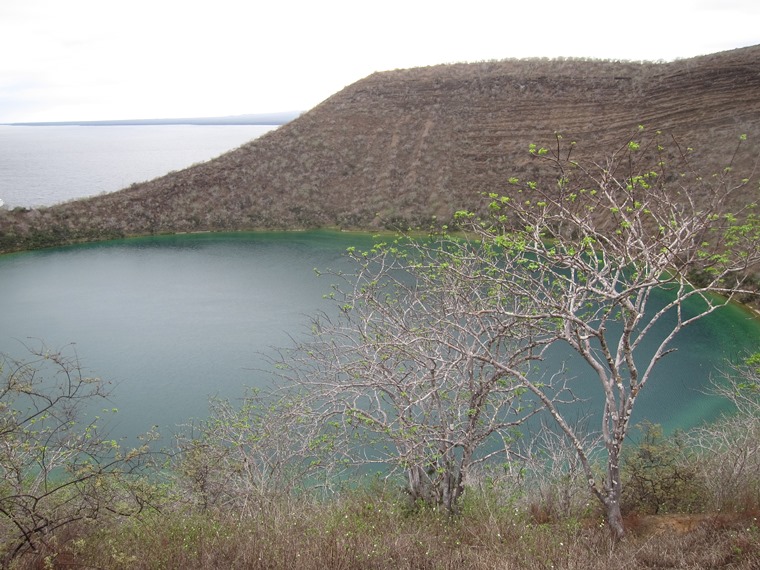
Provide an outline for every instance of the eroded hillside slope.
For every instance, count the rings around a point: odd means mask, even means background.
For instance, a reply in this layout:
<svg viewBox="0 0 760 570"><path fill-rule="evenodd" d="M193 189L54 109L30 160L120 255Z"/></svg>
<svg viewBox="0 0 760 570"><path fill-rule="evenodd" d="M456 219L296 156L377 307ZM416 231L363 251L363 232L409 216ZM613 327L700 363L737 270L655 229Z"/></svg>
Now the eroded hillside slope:
<svg viewBox="0 0 760 570"><path fill-rule="evenodd" d="M540 178L541 174L526 151L529 143L548 144L557 132L578 143L579 152L592 155L623 141L640 124L670 132L694 149L693 159L706 169L720 169L729 156L740 133L747 133L749 144L760 147L760 45L666 64L569 60L523 60L449 65L376 73L348 87L290 123L212 161L110 194L37 210L17 210L0 213L0 250L5 251L63 243L140 234L171 232L318 227L373 228L448 219L456 209L477 207L483 192L499 192L509 176ZM737 167L750 173L752 157Z"/></svg>

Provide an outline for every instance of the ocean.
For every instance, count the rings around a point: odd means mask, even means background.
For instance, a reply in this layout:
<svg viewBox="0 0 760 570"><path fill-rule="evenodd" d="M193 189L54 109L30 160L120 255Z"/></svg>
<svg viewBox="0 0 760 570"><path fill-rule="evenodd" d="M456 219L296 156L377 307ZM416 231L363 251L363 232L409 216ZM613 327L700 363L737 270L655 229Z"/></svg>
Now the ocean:
<svg viewBox="0 0 760 570"><path fill-rule="evenodd" d="M0 125L0 198L8 208L47 206L74 199L111 192L211 159L260 136L277 127L269 125L234 125L226 126L208 125L90 126L18 126Z"/></svg>

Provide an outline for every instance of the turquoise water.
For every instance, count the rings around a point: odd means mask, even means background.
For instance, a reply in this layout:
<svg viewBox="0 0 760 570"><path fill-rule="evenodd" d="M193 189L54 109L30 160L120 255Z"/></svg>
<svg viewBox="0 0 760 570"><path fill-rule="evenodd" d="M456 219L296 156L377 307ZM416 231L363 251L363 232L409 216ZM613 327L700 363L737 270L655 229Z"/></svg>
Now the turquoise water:
<svg viewBox="0 0 760 570"><path fill-rule="evenodd" d="M284 347L307 329L309 315L328 307L322 296L330 291L330 277L318 277L312 268L349 268L343 253L348 246L367 246L370 236L332 232L293 232L249 234L199 234L136 239L0 256L0 351L23 357L26 338L41 339L53 348L72 343L87 370L113 383L112 405L120 409L113 427L114 435L132 436L156 424L165 432L206 414L209 396L236 397L242 395L244 386L259 386L268 379L264 354L272 354L272 347ZM759 347L760 322L741 307L729 306L683 332L677 340L678 351L662 361L653 380L639 398L636 419L646 417L669 428L689 427L718 414L724 403L703 393L727 357L736 358ZM580 395L594 396L599 386L580 362L570 359L568 367ZM568 355L557 354L555 364Z"/></svg>
<svg viewBox="0 0 760 570"><path fill-rule="evenodd" d="M738 363L750 353L760 350L760 320L748 309L736 304L729 304L681 331L671 345L676 351L665 356L656 366L648 383L638 396L633 418L635 422L644 419L663 425L666 430L685 429L713 419L728 409L727 402L710 394L713 382L719 382L731 363ZM591 399L584 410L599 410L598 381L587 365L578 359L568 361L568 375L575 378L573 385L577 395ZM669 327L656 327L642 344L637 357L637 363L641 372L672 323L666 319L663 323ZM665 301L665 295L661 292L653 294L649 307L650 311L659 308ZM597 424L591 423L592 428L598 428Z"/></svg>
<svg viewBox="0 0 760 570"><path fill-rule="evenodd" d="M75 342L78 356L89 371L113 383L113 403L120 411L115 434L136 434L154 424L169 427L206 414L208 396L237 397L245 386L261 385L263 374L257 370L265 365L260 353L290 343L289 334L297 335L307 323L307 316L325 306L321 296L329 291L330 281L317 277L312 268L339 267L345 247L359 239L326 233L194 235L131 240L26 253L0 257L0 351L23 356L22 342L30 337L42 340L52 348Z"/></svg>

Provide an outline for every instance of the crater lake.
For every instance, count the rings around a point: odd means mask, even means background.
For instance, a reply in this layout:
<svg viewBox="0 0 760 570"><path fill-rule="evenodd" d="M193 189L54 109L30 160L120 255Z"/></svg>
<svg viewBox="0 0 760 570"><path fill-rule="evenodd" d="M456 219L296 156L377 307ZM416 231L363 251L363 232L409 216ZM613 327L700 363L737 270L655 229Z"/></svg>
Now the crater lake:
<svg viewBox="0 0 760 570"><path fill-rule="evenodd" d="M23 358L26 344L43 342L53 350L71 345L87 372L112 383L111 404L120 410L111 425L114 435L132 437L156 424L164 434L206 414L208 398L217 396L234 399L243 395L244 387L257 387L271 381L264 356L275 347L285 347L308 330L309 316L329 306L322 296L330 292L331 277L317 275L314 269L351 269L344 252L348 246L367 247L371 236L327 231L220 234L192 234L130 239L0 256L0 352ZM639 397L635 420L646 418L669 429L690 427L716 416L726 403L705 393L728 359L736 360L758 347L760 323L749 310L731 304L686 329L675 339L678 350L659 363L656 374ZM598 392L593 376L578 361L569 360L568 369L582 395ZM544 367L557 366L567 355L561 355Z"/></svg>

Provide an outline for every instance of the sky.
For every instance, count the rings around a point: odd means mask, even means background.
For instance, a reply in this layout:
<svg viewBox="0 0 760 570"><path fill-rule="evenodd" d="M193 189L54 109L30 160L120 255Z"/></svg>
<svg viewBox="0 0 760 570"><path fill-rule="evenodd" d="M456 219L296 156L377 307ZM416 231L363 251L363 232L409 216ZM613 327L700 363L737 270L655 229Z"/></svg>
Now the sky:
<svg viewBox="0 0 760 570"><path fill-rule="evenodd" d="M225 116L242 114L308 110L344 87L378 71L448 63L532 57L583 57L650 61L686 58L760 43L760 3L756 0L521 0L349 0L0 0L0 122L63 121Z"/></svg>

